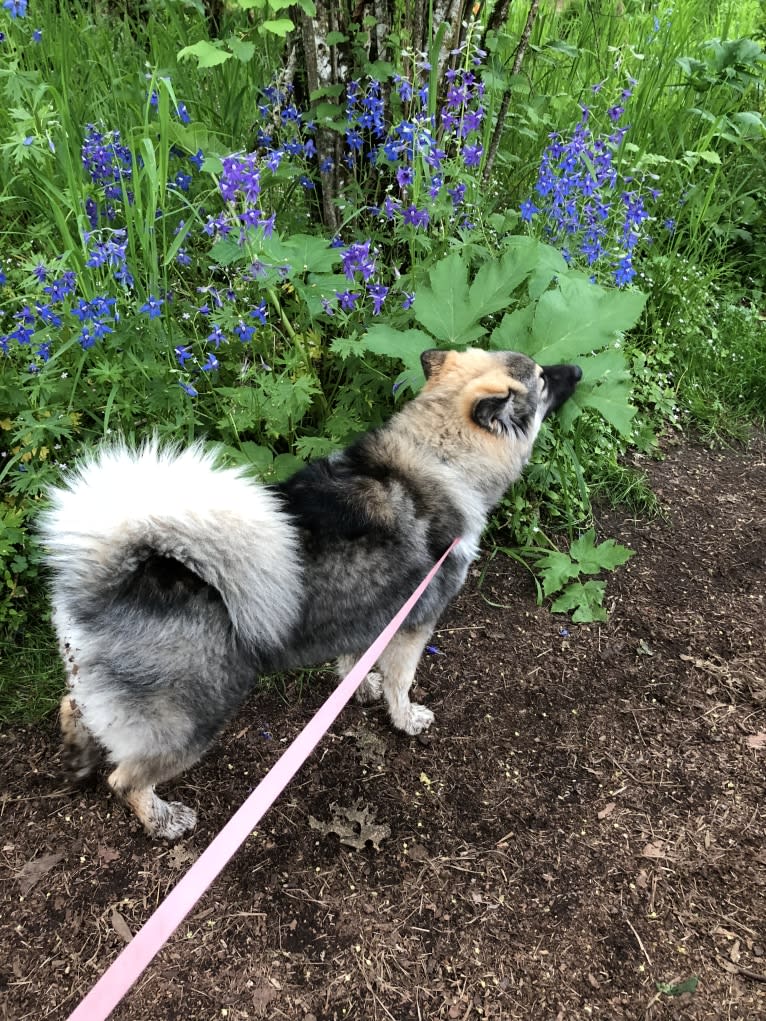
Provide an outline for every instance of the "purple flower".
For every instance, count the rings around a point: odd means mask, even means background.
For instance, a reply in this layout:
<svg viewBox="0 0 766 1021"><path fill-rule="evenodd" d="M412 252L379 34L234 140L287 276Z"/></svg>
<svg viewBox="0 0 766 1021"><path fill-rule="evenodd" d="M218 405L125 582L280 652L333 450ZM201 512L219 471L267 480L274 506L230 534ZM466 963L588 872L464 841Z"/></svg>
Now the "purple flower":
<svg viewBox="0 0 766 1021"><path fill-rule="evenodd" d="M192 182L192 177L180 170L175 175L173 183L182 191L187 192Z"/></svg>
<svg viewBox="0 0 766 1021"><path fill-rule="evenodd" d="M397 169L396 174L396 178L399 185L402 190L412 184L413 180L413 171L411 167L407 166L402 166Z"/></svg>
<svg viewBox="0 0 766 1021"><path fill-rule="evenodd" d="M218 359L212 352L209 352L207 361L204 365L200 366L201 370L205 372L217 370L220 366Z"/></svg>
<svg viewBox="0 0 766 1021"><path fill-rule="evenodd" d="M455 208L461 204L465 196L466 186L464 183L460 182L453 188L448 188L447 191L451 198Z"/></svg>
<svg viewBox="0 0 766 1021"><path fill-rule="evenodd" d="M430 215L427 209L419 209L413 204L411 204L402 211L403 222L416 228L427 228L430 222Z"/></svg>
<svg viewBox="0 0 766 1021"><path fill-rule="evenodd" d="M411 308L414 303L415 299L415 292L404 292L402 303L402 309L407 310Z"/></svg>
<svg viewBox="0 0 766 1021"><path fill-rule="evenodd" d="M60 278L54 281L49 285L43 288L44 293L49 294L52 301L56 302L63 301L66 297L74 292L76 285L76 277L73 271L69 270L64 272Z"/></svg>
<svg viewBox="0 0 766 1021"><path fill-rule="evenodd" d="M177 108L177 113L179 118L184 125L190 123L191 119L186 107L185 103L179 101Z"/></svg>
<svg viewBox="0 0 766 1021"><path fill-rule="evenodd" d="M198 392L192 384L179 380L179 384L186 394L191 397L195 397L198 396Z"/></svg>
<svg viewBox="0 0 766 1021"><path fill-rule="evenodd" d="M370 239L362 243L355 243L348 246L342 256L342 268L347 279L352 280L357 272L361 274L363 280L368 281L375 271L375 259L370 253Z"/></svg>
<svg viewBox="0 0 766 1021"><path fill-rule="evenodd" d="M24 17L27 12L28 0L4 0L2 7L9 12L11 18Z"/></svg>
<svg viewBox="0 0 766 1021"><path fill-rule="evenodd" d="M261 301L259 305L249 311L249 315L258 321L262 325L267 325L268 312L265 301Z"/></svg>
<svg viewBox="0 0 766 1021"><path fill-rule="evenodd" d="M343 292L335 292L341 308L345 311L353 311L360 296L360 292L354 292L347 290Z"/></svg>
<svg viewBox="0 0 766 1021"><path fill-rule="evenodd" d="M539 212L539 210L530 199L526 199L521 204L520 211L521 217L524 222L530 222L535 214Z"/></svg>
<svg viewBox="0 0 766 1021"><path fill-rule="evenodd" d="M164 299L150 295L145 303L140 308L140 312L146 313L150 319L157 319L162 313L162 306L164 302Z"/></svg>
<svg viewBox="0 0 766 1021"><path fill-rule="evenodd" d="M214 324L213 329L206 339L207 341L213 343L217 349L223 341L226 339L225 334L219 324Z"/></svg>
<svg viewBox="0 0 766 1021"><path fill-rule="evenodd" d="M234 328L234 333L239 337L241 342L244 343L249 342L252 338L256 331L255 327L245 323L244 320L240 320Z"/></svg>
<svg viewBox="0 0 766 1021"><path fill-rule="evenodd" d="M483 147L480 143L475 145L465 145L463 149L463 159L466 167L471 168L479 166L483 155Z"/></svg>
<svg viewBox="0 0 766 1021"><path fill-rule="evenodd" d="M373 284L368 286L368 293L373 301L373 315L380 315L382 305L388 293L389 288L381 284Z"/></svg>
<svg viewBox="0 0 766 1021"><path fill-rule="evenodd" d="M618 262L617 267L614 273L614 279L618 286L622 287L631 282L635 275L635 270L632 264L632 260L630 255L624 255Z"/></svg>

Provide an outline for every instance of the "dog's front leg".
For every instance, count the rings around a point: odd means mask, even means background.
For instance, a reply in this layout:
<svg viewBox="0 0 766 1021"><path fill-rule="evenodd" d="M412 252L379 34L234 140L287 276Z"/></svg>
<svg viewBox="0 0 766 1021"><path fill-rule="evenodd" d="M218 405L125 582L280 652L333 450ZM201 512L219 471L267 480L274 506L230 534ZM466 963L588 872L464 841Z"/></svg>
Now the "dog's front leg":
<svg viewBox="0 0 766 1021"><path fill-rule="evenodd" d="M383 695L394 727L410 735L417 735L429 727L434 719L434 714L424 706L410 702L409 692L414 680L415 672L425 646L433 630L434 621L416 630L400 631L392 640L381 656L378 663L382 676Z"/></svg>

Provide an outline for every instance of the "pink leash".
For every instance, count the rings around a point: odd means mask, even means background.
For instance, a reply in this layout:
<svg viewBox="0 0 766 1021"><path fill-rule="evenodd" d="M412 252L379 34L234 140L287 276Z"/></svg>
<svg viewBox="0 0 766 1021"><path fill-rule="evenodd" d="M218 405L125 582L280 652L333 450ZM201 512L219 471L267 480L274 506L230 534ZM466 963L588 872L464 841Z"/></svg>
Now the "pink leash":
<svg viewBox="0 0 766 1021"><path fill-rule="evenodd" d="M104 1021L212 883L295 775L332 724L400 627L447 557L461 540L456 538L392 620L355 665L242 805L127 945L69 1017L68 1021Z"/></svg>

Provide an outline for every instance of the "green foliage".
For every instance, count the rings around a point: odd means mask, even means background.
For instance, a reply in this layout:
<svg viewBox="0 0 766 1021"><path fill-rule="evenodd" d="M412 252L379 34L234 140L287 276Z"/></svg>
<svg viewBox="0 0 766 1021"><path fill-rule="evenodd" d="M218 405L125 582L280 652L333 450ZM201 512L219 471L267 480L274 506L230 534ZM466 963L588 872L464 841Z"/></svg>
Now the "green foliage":
<svg viewBox="0 0 766 1021"><path fill-rule="evenodd" d="M681 982L670 982L672 983L658 982L655 983L657 991L665 995L674 997L686 994L691 994L695 992L699 984L699 980L698 976L693 976Z"/></svg>
<svg viewBox="0 0 766 1021"><path fill-rule="evenodd" d="M604 571L611 571L625 563L634 552L610 539L599 544L595 543L595 531L591 528L570 545L569 553L556 550L544 553L534 559L535 572L542 578L542 592L545 597L560 593L550 607L554 613L572 613L572 620L577 623L583 623L606 620L606 610L603 605L605 583L600 580L581 580L580 576L598 574Z"/></svg>

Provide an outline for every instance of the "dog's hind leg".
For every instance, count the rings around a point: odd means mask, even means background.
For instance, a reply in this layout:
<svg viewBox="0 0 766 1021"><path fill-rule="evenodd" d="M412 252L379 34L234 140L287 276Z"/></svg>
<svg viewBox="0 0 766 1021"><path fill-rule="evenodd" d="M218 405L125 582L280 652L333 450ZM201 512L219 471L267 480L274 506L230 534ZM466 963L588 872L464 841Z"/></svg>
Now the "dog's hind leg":
<svg viewBox="0 0 766 1021"><path fill-rule="evenodd" d="M429 727L434 719L434 714L424 706L410 703L409 692L414 680L416 669L424 648L433 628L433 621L426 626L416 630L400 631L392 640L379 659L379 665L382 675L382 690L393 726L410 735L417 735Z"/></svg>
<svg viewBox="0 0 766 1021"><path fill-rule="evenodd" d="M108 777L108 783L113 791L135 814L149 835L159 839L176 840L193 829L197 821L197 815L194 810L179 802L167 802L158 797L154 789L155 784L168 780L177 775L197 759L196 756L172 759L161 757L142 759L130 759L122 761Z"/></svg>
<svg viewBox="0 0 766 1021"><path fill-rule="evenodd" d="M66 770L74 780L83 781L94 773L103 756L102 750L84 723L81 711L72 693L68 693L62 698L60 706L60 727L63 745L63 761Z"/></svg>
<svg viewBox="0 0 766 1021"><path fill-rule="evenodd" d="M382 696L382 675L376 671L370 671L362 681L356 691L354 697L357 702L362 705L369 705L379 700ZM351 655L341 655L336 662L336 668L339 678L343 679L352 669L359 657Z"/></svg>

